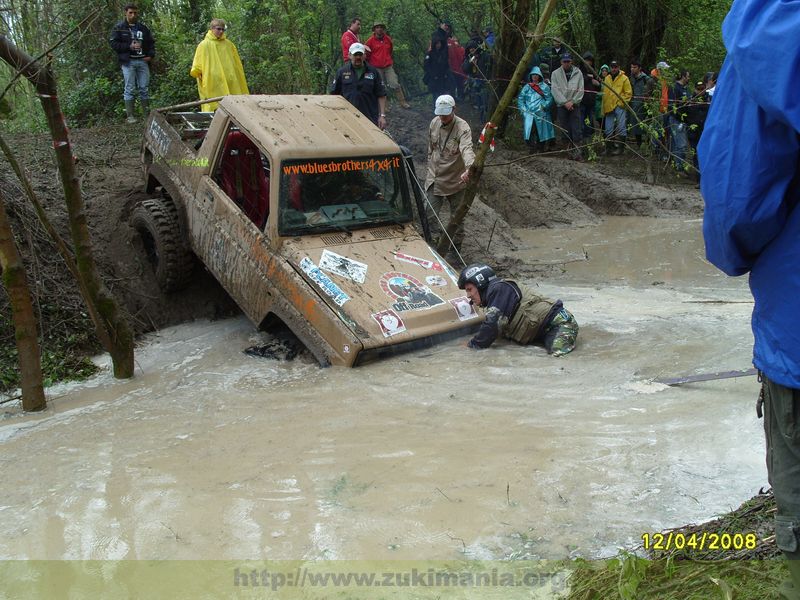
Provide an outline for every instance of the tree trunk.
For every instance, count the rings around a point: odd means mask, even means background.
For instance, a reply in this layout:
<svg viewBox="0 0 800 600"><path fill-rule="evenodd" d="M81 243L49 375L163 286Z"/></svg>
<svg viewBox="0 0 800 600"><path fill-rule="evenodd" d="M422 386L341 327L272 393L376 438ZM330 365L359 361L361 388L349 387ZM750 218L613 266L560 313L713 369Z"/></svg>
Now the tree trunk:
<svg viewBox="0 0 800 600"><path fill-rule="evenodd" d="M556 7L558 0L548 0L543 10L531 40L524 54L518 63L504 94L490 119L491 123L499 124L516 94L517 88L524 75L528 65L542 41L547 23ZM487 128L485 140L477 152L475 161L470 168L470 178L462 202L451 217L446 229L448 235L442 235L437 248L438 254L446 255L449 239L453 238L455 232L467 213L474 199L491 142L495 134L495 128Z"/></svg>
<svg viewBox="0 0 800 600"><path fill-rule="evenodd" d="M509 85L512 76L517 66L512 57L517 57L523 54L525 46L525 34L527 33L531 10L531 0L500 0L500 8L501 20L495 47L493 54L495 58L496 69L493 75L493 81L494 94L490 97L489 110L493 113ZM501 129L500 136L505 124L505 116L497 123Z"/></svg>
<svg viewBox="0 0 800 600"><path fill-rule="evenodd" d="M9 297L14 325L22 394L22 406L24 411L37 411L46 408L46 400L44 395L40 353L36 318L24 266L17 247L5 207L5 200L0 189L0 267L2 267L2 279Z"/></svg>
<svg viewBox="0 0 800 600"><path fill-rule="evenodd" d="M100 277L93 256L91 242L81 190L65 122L58 99L56 83L49 65L39 63L15 46L4 36L0 34L0 57L26 77L35 88L41 102L53 140L53 146L64 192L76 262L81 283L80 287L87 305L95 309L89 311L93 319L100 342L112 358L114 374L116 378L126 378L134 376L133 333L114 299L107 290Z"/></svg>
<svg viewBox="0 0 800 600"><path fill-rule="evenodd" d="M650 0L637 0L625 2L618 0L594 0L588 3L588 18L596 41L595 56L603 57L603 61L618 60L622 66L629 64L630 60L639 58L644 64L654 64L665 33L670 10L669 3ZM626 23L627 27L621 28L620 23Z"/></svg>

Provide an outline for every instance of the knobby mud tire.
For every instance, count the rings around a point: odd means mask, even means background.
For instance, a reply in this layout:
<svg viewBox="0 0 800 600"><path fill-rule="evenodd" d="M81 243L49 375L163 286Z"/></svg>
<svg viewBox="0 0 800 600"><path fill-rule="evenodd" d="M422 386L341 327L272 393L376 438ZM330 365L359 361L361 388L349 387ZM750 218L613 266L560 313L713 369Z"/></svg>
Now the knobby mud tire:
<svg viewBox="0 0 800 600"><path fill-rule="evenodd" d="M190 280L193 268L193 258L186 241L181 233L177 212L170 199L149 199L141 202L135 207L130 223L140 236L148 262L151 266L160 289L165 292L173 292L184 288Z"/></svg>

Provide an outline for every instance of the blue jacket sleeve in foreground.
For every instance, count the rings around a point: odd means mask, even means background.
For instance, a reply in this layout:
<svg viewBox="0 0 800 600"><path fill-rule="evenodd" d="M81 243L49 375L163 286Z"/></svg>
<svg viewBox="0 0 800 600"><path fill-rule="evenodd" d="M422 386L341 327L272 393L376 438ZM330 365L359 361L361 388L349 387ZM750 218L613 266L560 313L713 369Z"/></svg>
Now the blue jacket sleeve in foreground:
<svg viewBox="0 0 800 600"><path fill-rule="evenodd" d="M749 271L760 253L783 229L788 213L797 203L800 192L797 185L790 185L798 167L800 119L800 35L800 1L771 3L766 9L763 2L736 0L722 28L729 53L722 70L698 151L702 176L701 187L705 202L704 235L708 260L730 275L740 275Z"/></svg>

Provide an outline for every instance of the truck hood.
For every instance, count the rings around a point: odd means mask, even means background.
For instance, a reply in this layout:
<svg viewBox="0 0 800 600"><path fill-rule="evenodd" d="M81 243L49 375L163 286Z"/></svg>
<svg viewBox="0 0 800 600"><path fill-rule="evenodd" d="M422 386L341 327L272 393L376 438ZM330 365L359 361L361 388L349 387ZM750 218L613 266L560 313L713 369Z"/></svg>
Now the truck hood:
<svg viewBox="0 0 800 600"><path fill-rule="evenodd" d="M457 287L457 273L423 240L415 235L388 239L363 241L353 239L341 244L322 247L302 241L289 240L283 245L282 254L317 293L320 300L330 307L362 342L365 349L417 339L475 325L482 318L470 304L464 292Z"/></svg>

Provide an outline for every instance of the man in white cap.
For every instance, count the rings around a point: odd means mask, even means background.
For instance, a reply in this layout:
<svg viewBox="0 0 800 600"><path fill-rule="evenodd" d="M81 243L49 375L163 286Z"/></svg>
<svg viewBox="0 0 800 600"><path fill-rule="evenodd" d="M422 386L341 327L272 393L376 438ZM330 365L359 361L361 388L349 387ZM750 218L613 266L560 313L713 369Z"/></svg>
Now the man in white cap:
<svg viewBox="0 0 800 600"><path fill-rule="evenodd" d="M451 95L440 95L435 102L435 116L429 127L429 145L427 159L427 173L425 187L428 199L428 219L434 244L438 242L438 238L442 231L439 219L446 225L450 221L444 220L441 210L446 199L449 209L449 213L451 217L463 199L465 187L469 179L469 170L475 159L471 130L467 122L455 115L455 101ZM453 241L456 249L460 249L464 234L463 221L455 233ZM438 220L433 214L433 212L440 216Z"/></svg>
<svg viewBox="0 0 800 600"><path fill-rule="evenodd" d="M349 49L350 61L338 70L331 89L331 94L343 96L362 113L383 130L386 126L386 93L385 86L378 71L365 62L366 47L360 43L353 43Z"/></svg>

